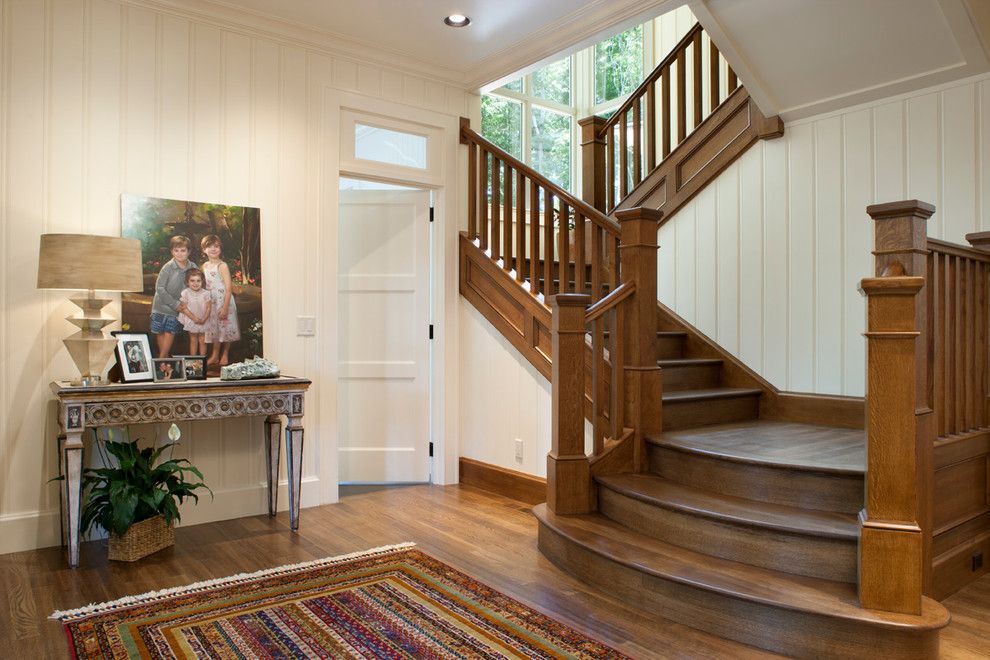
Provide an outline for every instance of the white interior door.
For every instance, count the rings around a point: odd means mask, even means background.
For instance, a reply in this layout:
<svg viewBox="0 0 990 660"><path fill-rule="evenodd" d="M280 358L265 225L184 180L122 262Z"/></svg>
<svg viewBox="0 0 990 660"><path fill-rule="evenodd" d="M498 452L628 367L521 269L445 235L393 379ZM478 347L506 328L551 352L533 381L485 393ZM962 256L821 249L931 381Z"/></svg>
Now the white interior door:
<svg viewBox="0 0 990 660"><path fill-rule="evenodd" d="M339 477L341 483L397 483L428 482L430 477L429 437L430 421L430 349L428 332L430 313L429 191L408 189L340 190L339 237L339 360L338 371Z"/></svg>

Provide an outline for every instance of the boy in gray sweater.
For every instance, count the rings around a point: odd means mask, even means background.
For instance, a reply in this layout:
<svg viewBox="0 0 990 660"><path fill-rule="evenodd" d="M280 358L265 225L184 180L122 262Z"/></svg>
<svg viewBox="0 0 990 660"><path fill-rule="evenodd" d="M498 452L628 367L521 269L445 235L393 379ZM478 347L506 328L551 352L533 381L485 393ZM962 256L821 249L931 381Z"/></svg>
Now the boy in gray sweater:
<svg viewBox="0 0 990 660"><path fill-rule="evenodd" d="M150 331L155 335L159 358L171 357L171 350L176 333L181 331L182 327L177 315L185 310L185 304L180 301L180 295L185 286L185 272L191 268L196 268L196 264L189 261L190 240L184 236L173 236L170 243L172 259L163 265L156 282L156 290L153 301L150 323Z"/></svg>

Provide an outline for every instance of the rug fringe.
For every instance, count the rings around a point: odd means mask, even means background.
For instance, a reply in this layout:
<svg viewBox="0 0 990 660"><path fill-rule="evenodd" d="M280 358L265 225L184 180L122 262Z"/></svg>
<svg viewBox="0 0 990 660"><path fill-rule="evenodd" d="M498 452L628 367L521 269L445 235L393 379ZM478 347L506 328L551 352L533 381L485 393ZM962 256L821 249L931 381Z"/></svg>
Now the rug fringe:
<svg viewBox="0 0 990 660"><path fill-rule="evenodd" d="M193 584L148 592L139 595L125 596L112 601L91 604L71 610L53 612L47 619L60 621L64 623L91 614L108 612L123 607L152 602L165 598L192 592L230 585L276 574L285 574L318 566L330 565L358 558L367 557L416 546L415 542L405 542L336 556L287 565L198 582Z"/></svg>

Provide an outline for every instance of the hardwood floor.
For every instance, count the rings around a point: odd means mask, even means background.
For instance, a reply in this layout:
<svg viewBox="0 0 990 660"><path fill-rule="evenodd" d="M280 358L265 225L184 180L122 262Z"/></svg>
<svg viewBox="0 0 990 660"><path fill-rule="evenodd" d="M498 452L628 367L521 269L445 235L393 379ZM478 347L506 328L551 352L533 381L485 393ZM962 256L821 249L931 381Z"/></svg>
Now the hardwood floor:
<svg viewBox="0 0 990 660"><path fill-rule="evenodd" d="M60 626L46 619L50 612L142 592L405 541L415 541L421 549L520 600L637 658L764 658L772 655L678 625L649 617L566 576L539 553L536 546L536 521L526 504L467 487L414 486L398 488L343 487L341 503L302 511L302 532L289 535L287 513L273 520L260 516L182 528L176 532L176 545L134 565L107 562L103 542L83 543L79 570L66 569L61 549L50 548L0 556L0 649L3 657L66 658L67 648ZM943 656L949 658L990 657L990 574L945 602L955 619L943 635Z"/></svg>

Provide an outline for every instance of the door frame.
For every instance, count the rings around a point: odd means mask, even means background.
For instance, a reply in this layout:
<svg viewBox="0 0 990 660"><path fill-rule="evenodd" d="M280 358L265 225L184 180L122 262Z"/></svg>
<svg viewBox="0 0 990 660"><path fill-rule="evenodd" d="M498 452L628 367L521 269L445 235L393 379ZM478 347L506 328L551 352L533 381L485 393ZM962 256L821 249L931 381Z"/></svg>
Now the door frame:
<svg viewBox="0 0 990 660"><path fill-rule="evenodd" d="M459 116L426 110L326 86L322 89L320 120L324 146L318 175L322 213L319 244L326 247L320 269L323 292L319 302L321 319L336 319L338 311L339 180L341 176L375 180L432 190L434 194L434 223L431 241L433 276L432 290L434 335L430 373L430 392L431 440L435 446L430 478L433 484L457 484L458 432L457 354L458 346L457 222L447 210L460 208L465 183L458 167L460 122ZM388 120L388 127L418 126L436 136L439 146L435 173L341 158L341 120L349 113L374 118L377 125ZM339 434L337 410L338 338L336 323L327 322L319 355L320 371L328 381L321 384L320 410L321 430L318 473L322 484L322 502L338 502L338 460Z"/></svg>

